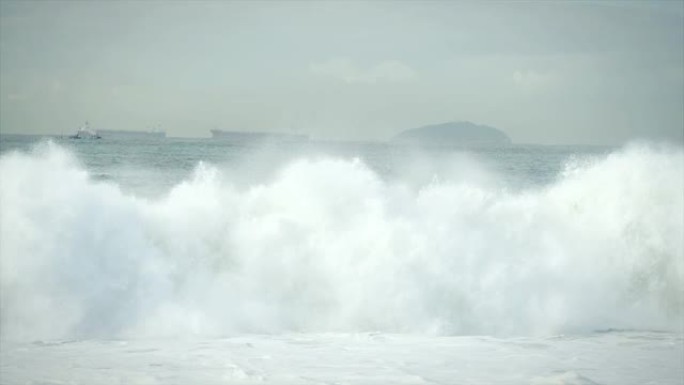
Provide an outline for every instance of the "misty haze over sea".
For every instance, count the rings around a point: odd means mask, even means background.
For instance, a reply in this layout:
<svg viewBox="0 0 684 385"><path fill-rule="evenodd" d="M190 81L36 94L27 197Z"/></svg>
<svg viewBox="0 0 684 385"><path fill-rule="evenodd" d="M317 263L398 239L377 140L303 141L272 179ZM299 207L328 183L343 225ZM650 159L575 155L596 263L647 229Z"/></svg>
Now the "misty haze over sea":
<svg viewBox="0 0 684 385"><path fill-rule="evenodd" d="M386 141L405 129L444 122L466 120L503 129L515 143L618 145L634 139L684 140L682 108L684 98L682 8L681 1L497 2L317 2L295 1L272 2L206 1L141 2L73 1L29 2L6 0L0 2L0 130L4 133L69 135L87 120L98 129L135 130L163 129L171 137L208 137L210 129L293 132L324 140Z"/></svg>
<svg viewBox="0 0 684 385"><path fill-rule="evenodd" d="M635 384L681 384L684 379L684 161L682 3L678 2L198 2L22 2L0 1L0 383L5 384Z"/></svg>

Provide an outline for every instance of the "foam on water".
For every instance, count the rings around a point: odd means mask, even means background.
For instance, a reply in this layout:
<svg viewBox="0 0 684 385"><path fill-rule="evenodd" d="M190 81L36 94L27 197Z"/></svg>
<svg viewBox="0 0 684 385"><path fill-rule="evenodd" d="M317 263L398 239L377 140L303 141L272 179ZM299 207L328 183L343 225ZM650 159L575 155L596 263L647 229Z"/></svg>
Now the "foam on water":
<svg viewBox="0 0 684 385"><path fill-rule="evenodd" d="M296 331L374 331L451 334L537 334L570 333L616 328L681 330L684 313L684 157L682 149L635 145L595 160L569 164L554 184L516 192L483 180L497 180L496 175L470 177L466 171L444 181L434 179L416 188L400 179L384 180L360 161L336 158L301 159L284 164L274 178L245 186L232 183L228 172L208 164L199 164L193 176L158 199L145 199L122 191L114 182L91 177L68 150L46 143L29 152L10 152L0 159L0 186L1 330L3 338L143 337Z"/></svg>

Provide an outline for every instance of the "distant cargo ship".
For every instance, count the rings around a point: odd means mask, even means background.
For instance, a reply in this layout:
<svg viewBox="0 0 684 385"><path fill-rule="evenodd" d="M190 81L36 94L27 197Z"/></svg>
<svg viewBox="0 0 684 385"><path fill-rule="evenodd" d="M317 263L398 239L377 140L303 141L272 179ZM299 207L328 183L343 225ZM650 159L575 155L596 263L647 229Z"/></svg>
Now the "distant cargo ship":
<svg viewBox="0 0 684 385"><path fill-rule="evenodd" d="M166 132L158 130L148 131L140 131L118 130L97 130L97 134L103 138L107 139L108 138L121 138L150 139L164 139L166 136Z"/></svg>
<svg viewBox="0 0 684 385"><path fill-rule="evenodd" d="M295 141L308 140L308 135L300 134L273 133L267 132L254 132L232 131L227 131L215 129L211 130L212 138L216 139L236 141L244 142L247 141Z"/></svg>

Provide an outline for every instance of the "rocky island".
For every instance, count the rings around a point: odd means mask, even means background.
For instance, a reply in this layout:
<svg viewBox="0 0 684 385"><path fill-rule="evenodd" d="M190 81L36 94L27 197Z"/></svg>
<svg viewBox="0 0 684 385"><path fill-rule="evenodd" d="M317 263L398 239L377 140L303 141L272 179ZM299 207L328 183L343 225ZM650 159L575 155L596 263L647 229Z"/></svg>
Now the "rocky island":
<svg viewBox="0 0 684 385"><path fill-rule="evenodd" d="M394 137L393 141L401 143L425 145L464 146L476 146L507 145L511 143L510 138L502 131L489 126L463 121L461 122L451 122L424 126L403 131Z"/></svg>

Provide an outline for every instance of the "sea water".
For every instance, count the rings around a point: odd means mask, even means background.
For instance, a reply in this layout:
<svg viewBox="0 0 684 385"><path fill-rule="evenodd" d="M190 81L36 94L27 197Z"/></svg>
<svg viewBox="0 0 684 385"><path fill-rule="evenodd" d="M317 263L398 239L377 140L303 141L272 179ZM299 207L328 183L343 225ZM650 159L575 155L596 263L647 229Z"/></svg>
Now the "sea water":
<svg viewBox="0 0 684 385"><path fill-rule="evenodd" d="M244 143L196 139L82 141L18 136L0 137L0 379L2 383L163 384L212 383L581 384L681 384L684 380L684 153L680 144L634 143L618 148L515 145L497 148L411 147L381 143L296 142Z"/></svg>

